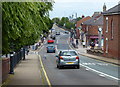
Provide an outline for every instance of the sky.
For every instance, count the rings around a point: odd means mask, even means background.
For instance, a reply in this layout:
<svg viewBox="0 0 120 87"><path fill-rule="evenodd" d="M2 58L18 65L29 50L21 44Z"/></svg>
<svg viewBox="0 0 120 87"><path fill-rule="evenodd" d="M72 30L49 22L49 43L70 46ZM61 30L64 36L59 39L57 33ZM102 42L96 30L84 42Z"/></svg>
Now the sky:
<svg viewBox="0 0 120 87"><path fill-rule="evenodd" d="M77 17L81 17L82 15L87 16L92 16L94 12L99 12L103 11L103 6L105 2L107 9L107 10L113 7L118 4L118 0L54 0L55 2L53 6L53 11L50 11L50 17L51 19L55 17L60 17L58 18L64 17L68 17L74 15L74 19L76 16L75 16L77 13Z"/></svg>

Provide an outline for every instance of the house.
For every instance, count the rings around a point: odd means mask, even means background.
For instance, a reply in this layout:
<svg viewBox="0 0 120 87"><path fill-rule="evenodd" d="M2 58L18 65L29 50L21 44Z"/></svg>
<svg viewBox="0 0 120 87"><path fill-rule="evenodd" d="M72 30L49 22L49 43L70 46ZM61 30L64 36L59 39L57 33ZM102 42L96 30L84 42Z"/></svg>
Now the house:
<svg viewBox="0 0 120 87"><path fill-rule="evenodd" d="M86 21L92 17L88 16L81 19L82 20L77 21L76 26L77 28L81 27L81 24L85 21Z"/></svg>
<svg viewBox="0 0 120 87"><path fill-rule="evenodd" d="M85 38L85 32L84 34L85 30L84 27L86 26L83 27L82 25L84 21L86 21L92 17L88 16L86 17L82 16L82 19L78 21L77 20L76 27L80 32L80 39L82 42Z"/></svg>
<svg viewBox="0 0 120 87"><path fill-rule="evenodd" d="M103 17L104 23L103 21L104 25L103 23L103 29L104 43L104 56L113 58L118 59L120 59L120 4L117 5L112 8L108 10L103 12L102 15L103 13Z"/></svg>
<svg viewBox="0 0 120 87"><path fill-rule="evenodd" d="M99 23L103 24L101 23L103 23L102 20L102 16L101 12L94 12L93 16L88 20L84 22L83 23L83 27L85 31L86 36L86 40L85 43L86 41L86 46L90 45L91 42L94 42L97 46L99 42L98 43L99 37L99 32L98 31L99 27ZM102 26L102 25L101 24L101 26ZM102 36L102 38L103 38L103 37Z"/></svg>

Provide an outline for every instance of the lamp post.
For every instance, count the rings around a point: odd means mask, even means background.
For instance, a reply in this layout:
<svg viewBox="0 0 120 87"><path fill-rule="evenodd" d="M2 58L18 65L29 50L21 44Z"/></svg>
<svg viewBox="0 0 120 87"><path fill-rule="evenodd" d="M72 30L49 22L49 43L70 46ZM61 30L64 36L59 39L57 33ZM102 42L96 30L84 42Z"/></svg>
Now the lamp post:
<svg viewBox="0 0 120 87"><path fill-rule="evenodd" d="M99 41L98 45L99 49L101 49L101 45L102 35L102 27L98 27L99 37Z"/></svg>

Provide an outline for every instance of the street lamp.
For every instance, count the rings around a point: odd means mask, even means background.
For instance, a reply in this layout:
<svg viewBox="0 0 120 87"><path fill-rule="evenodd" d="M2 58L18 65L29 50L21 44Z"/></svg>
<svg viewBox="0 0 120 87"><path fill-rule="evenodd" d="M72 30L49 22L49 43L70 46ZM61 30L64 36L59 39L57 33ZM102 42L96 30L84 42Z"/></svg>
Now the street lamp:
<svg viewBox="0 0 120 87"><path fill-rule="evenodd" d="M102 28L100 27L98 27L99 37L99 45L98 43L99 49L101 49L101 45L102 35Z"/></svg>

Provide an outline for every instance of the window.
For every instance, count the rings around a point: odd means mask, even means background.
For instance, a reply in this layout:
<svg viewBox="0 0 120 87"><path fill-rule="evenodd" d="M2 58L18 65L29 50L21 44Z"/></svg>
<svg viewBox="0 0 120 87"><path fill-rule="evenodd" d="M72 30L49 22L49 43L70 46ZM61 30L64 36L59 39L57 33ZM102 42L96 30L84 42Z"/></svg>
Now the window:
<svg viewBox="0 0 120 87"><path fill-rule="evenodd" d="M111 39L113 39L114 27L113 18L111 21Z"/></svg>
<svg viewBox="0 0 120 87"><path fill-rule="evenodd" d="M75 51L66 51L62 52L61 56L73 56L77 55Z"/></svg>
<svg viewBox="0 0 120 87"><path fill-rule="evenodd" d="M108 31L108 17L106 17L106 34Z"/></svg>

